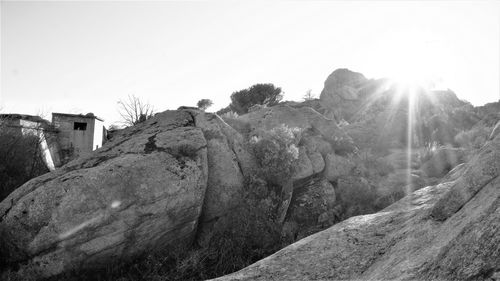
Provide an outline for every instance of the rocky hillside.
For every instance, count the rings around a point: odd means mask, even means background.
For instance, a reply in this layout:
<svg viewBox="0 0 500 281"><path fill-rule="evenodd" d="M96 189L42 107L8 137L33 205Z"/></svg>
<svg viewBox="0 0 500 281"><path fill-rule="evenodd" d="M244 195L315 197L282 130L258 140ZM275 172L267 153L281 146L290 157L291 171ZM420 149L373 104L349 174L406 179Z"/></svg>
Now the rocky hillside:
<svg viewBox="0 0 500 281"><path fill-rule="evenodd" d="M105 146L88 156L73 161L53 172L31 180L10 194L0 205L0 269L35 272L37 278L53 276L72 271L105 267L114 261L128 262L146 254L171 247L182 247L184 252L193 249L200 263L215 256L211 251L201 258L199 250L208 247L222 250L222 255L228 265L246 253L242 250L226 253L228 243L217 244L210 239L219 234L223 240L234 238L235 232L251 230L255 237L244 233L230 245L244 244L250 239L247 250L257 254L240 263L206 275L213 277L215 272L233 272L263 257L267 247L273 249L306 238L236 274L221 279L267 280L342 279L441 279L486 279L496 274L499 255L498 181L500 144L498 116L495 112L496 104L475 108L459 99L450 91L428 93L420 89L414 104L419 117L413 125L412 152L405 151L409 114L408 95L385 80L368 80L362 74L339 68L328 77L320 99L300 103L286 102L272 107L258 106L245 115L218 115L186 107L160 113L142 123L118 132ZM252 225L249 215L273 227L263 229ZM207 268L220 266L220 259L208 263ZM272 238L257 236L268 230L273 233ZM249 210L261 212L255 217ZM308 236L334 225L325 231Z"/></svg>
<svg viewBox="0 0 500 281"><path fill-rule="evenodd" d="M319 233L310 236L238 272L215 280L427 280L500 280L500 133L492 133L490 140L470 162L453 172L440 184L421 189L411 194L394 204L375 214L353 217Z"/></svg>
<svg viewBox="0 0 500 281"><path fill-rule="evenodd" d="M122 131L103 147L85 158L78 159L53 172L31 180L8 196L0 205L1 257L11 265L22 264L46 277L75 269L98 267L116 259L126 260L158 248L185 243L189 246L195 238L200 243L211 233L215 222L229 213L240 204L249 181L258 177L259 162L255 158L247 139L214 114L186 108L175 111L166 111L145 122ZM274 193L272 202L268 204L276 220L298 224L292 214L303 213L316 225L320 216L324 222L329 219L329 212L335 205L335 190L328 180L333 180L350 171L333 165L342 160L336 151L351 151L353 147L350 139L335 123L309 108L294 109L284 105L250 114L245 117L254 137L281 124L300 128L301 135L297 152L298 168L294 170L290 181L264 183L259 195L265 203ZM301 191L309 195L314 194L316 199L306 201L315 205L303 211L303 204L291 203L295 187L302 187L301 180L309 181L315 176L322 178Z"/></svg>

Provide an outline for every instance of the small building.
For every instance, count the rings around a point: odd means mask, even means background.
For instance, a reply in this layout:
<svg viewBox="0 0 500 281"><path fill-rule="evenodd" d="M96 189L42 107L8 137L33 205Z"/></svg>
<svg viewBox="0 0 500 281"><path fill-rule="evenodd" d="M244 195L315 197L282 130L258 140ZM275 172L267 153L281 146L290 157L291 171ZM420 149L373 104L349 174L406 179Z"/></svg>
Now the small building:
<svg viewBox="0 0 500 281"><path fill-rule="evenodd" d="M61 151L61 155L64 163L77 157L83 156L101 147L103 144L106 137L106 130L103 122L104 120L96 116L92 112L84 115L80 114L52 113L52 124L58 132L58 141Z"/></svg>

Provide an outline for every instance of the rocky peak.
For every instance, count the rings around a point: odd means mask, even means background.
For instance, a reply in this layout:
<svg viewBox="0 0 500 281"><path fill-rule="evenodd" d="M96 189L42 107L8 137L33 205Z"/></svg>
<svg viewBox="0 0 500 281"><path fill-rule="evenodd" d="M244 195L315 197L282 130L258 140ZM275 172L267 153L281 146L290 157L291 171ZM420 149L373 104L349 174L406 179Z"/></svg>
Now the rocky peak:
<svg viewBox="0 0 500 281"><path fill-rule="evenodd" d="M339 68L334 71L329 75L324 84L324 91L328 91L332 89L336 89L340 88L344 86L357 87L366 82L367 80L363 74L356 72L354 72L346 68Z"/></svg>

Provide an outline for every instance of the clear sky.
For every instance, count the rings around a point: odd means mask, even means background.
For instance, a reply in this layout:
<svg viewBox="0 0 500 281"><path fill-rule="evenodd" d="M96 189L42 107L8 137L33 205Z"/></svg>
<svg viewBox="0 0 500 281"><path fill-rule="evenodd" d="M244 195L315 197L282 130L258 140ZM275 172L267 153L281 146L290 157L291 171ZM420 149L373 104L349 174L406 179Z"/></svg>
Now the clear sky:
<svg viewBox="0 0 500 281"><path fill-rule="evenodd" d="M500 1L350 1L266 1L140 2L124 1L102 2L35 2L1 1L1 83L0 106L3 112L34 114L41 112L93 113L104 118L110 124L118 120L117 101L132 93L153 104L156 110L175 109L181 105L195 105L199 99L208 98L214 101L213 111L226 106L231 93L258 83L272 83L284 89L286 100L300 100L308 89L318 96L328 75L337 68L346 68L363 73L369 78L394 77L431 77L440 81L440 86L454 90L459 97L477 105L499 100L500 70Z"/></svg>

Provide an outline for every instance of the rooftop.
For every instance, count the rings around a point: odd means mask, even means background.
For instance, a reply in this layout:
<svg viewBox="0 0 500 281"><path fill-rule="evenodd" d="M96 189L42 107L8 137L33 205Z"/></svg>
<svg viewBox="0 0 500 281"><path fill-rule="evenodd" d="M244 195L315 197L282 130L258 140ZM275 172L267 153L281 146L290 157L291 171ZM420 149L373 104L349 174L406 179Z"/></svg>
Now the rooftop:
<svg viewBox="0 0 500 281"><path fill-rule="evenodd" d="M100 121L104 121L103 119L96 116L92 113L82 114L77 114L59 113L52 113L52 116L56 115L61 116L71 117L86 118L91 118L96 119Z"/></svg>
<svg viewBox="0 0 500 281"><path fill-rule="evenodd" d="M39 116L30 115L24 114L10 113L12 114L0 114L0 119L9 119L13 120L18 119L26 120L35 122L46 123L50 123L49 121L44 119Z"/></svg>

